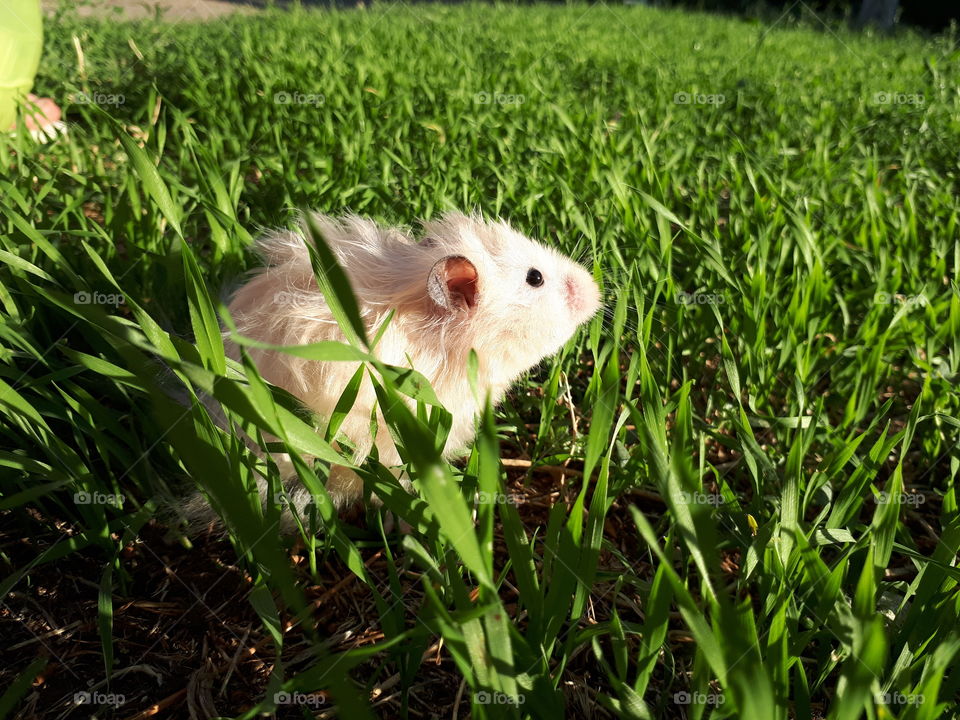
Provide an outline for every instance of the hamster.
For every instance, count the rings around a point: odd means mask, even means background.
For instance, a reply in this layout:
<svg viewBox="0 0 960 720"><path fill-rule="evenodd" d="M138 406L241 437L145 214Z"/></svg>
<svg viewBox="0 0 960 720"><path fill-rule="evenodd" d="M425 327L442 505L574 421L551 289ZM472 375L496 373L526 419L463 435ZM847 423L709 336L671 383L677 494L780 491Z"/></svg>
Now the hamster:
<svg viewBox="0 0 960 720"><path fill-rule="evenodd" d="M419 241L405 232L353 215L338 219L314 214L314 221L348 277L367 328L378 328L392 310L394 315L374 352L383 363L413 367L427 378L453 421L444 452L448 460L470 445L479 408L468 380L468 354L472 348L477 352L480 402L488 391L495 404L521 374L562 347L580 325L588 321L601 306L598 286L588 271L559 252L522 235L506 223L451 211L423 225ZM233 295L228 308L240 334L274 345L294 345L345 339L317 287L306 244L306 232L278 231L261 238L255 248L265 264ZM329 417L358 364L347 362L318 362L268 350L248 349L263 379L290 392L322 417ZM358 463L376 446L381 463L388 466L400 465L401 459L382 420L376 438L371 438L370 419L377 397L367 380L339 431L355 446ZM358 502L363 496L363 481L348 469L335 466L325 487L339 510ZM310 501L308 492L298 485L290 491L295 507ZM238 349L228 341L228 353L237 358Z"/></svg>

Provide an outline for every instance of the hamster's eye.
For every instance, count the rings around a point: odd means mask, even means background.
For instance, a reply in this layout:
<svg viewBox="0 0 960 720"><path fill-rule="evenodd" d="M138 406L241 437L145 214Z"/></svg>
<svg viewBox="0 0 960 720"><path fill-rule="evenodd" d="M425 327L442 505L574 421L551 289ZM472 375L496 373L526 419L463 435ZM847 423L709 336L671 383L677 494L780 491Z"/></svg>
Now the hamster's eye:
<svg viewBox="0 0 960 720"><path fill-rule="evenodd" d="M539 270L532 268L528 271L526 278L526 282L530 285L534 287L539 287L543 285L544 280L542 275Z"/></svg>

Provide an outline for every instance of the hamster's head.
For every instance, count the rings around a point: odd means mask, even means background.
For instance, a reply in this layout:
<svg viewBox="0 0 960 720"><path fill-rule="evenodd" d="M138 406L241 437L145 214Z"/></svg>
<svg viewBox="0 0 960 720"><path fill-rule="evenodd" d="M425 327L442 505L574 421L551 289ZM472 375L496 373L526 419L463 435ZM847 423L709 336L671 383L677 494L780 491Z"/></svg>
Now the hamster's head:
<svg viewBox="0 0 960 720"><path fill-rule="evenodd" d="M464 335L464 341L470 343L487 362L500 370L495 374L512 379L562 347L580 325L589 320L600 307L600 296L596 282L587 270L559 252L524 236L502 221L490 222L452 212L433 222L425 223L425 242L437 255L428 280L428 295L440 310L456 320Z"/></svg>

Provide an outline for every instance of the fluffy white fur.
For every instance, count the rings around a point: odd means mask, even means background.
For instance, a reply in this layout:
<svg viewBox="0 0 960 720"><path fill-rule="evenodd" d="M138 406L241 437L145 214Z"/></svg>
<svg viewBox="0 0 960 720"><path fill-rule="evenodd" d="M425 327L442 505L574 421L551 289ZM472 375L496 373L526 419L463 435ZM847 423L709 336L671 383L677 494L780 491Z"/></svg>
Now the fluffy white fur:
<svg viewBox="0 0 960 720"><path fill-rule="evenodd" d="M449 458L472 441L477 406L467 378L467 356L472 347L478 354L481 395L488 390L496 403L519 375L562 346L580 324L589 319L599 308L599 291L589 272L558 252L520 234L506 224L453 212L423 224L422 240L353 215L338 220L318 215L314 217L349 279L368 328L378 328L391 310L396 312L375 352L384 363L415 368L429 379L443 406L453 414L453 426L445 448ZM316 284L303 233L285 231L265 236L256 247L265 264L234 296L228 307L241 334L272 344L291 345L344 339ZM291 392L320 415L328 417L357 366L353 363L321 363L271 351L251 350L251 355L264 379ZM383 424L375 442L370 436L370 419L376 396L367 381L341 428L363 458L376 442L381 463L399 465L399 456ZM354 503L362 497L362 481L353 473L337 467L326 486L338 508ZM526 281L531 268L540 271L544 283L536 288ZM305 489L293 492L296 505L310 501Z"/></svg>

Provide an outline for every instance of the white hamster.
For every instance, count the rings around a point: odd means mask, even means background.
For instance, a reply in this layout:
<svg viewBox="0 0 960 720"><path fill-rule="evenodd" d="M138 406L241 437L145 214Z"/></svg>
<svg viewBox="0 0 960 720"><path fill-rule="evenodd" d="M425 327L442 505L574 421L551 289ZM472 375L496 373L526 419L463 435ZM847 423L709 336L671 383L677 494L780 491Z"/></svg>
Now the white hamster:
<svg viewBox="0 0 960 720"><path fill-rule="evenodd" d="M400 230L382 227L357 215L337 219L315 214L314 221L347 275L367 328L377 328L391 311L396 311L374 353L386 364L413 367L429 380L436 395L454 419L444 452L450 458L472 441L478 407L468 381L468 355L472 348L478 354L480 397L489 392L494 403L499 402L512 382L545 357L557 351L600 307L599 289L590 272L557 251L520 234L504 222L451 212L424 224L420 241ZM234 295L228 308L240 334L274 345L294 345L344 339L315 281L304 232L280 231L263 237L255 247L265 263ZM264 379L290 392L322 417L329 417L358 364L347 362L317 362L274 351L251 349L250 353ZM382 421L376 439L371 438L370 417L376 398L370 383L365 382L340 431L355 446L359 462L376 443L381 462L388 466L400 464L400 457ZM326 488L340 509L361 499L364 487L359 477L343 468L334 468ZM302 487L293 498L296 505L310 500ZM228 342L228 352L236 358L237 348Z"/></svg>

